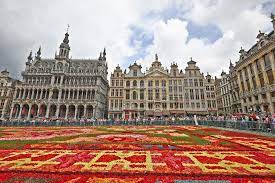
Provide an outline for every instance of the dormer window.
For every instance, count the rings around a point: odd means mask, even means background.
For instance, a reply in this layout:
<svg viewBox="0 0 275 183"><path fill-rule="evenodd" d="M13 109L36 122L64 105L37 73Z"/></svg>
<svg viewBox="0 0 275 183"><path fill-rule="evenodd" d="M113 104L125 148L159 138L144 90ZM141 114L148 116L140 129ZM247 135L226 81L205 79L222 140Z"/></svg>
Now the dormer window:
<svg viewBox="0 0 275 183"><path fill-rule="evenodd" d="M137 76L137 70L134 70L133 72L133 76Z"/></svg>

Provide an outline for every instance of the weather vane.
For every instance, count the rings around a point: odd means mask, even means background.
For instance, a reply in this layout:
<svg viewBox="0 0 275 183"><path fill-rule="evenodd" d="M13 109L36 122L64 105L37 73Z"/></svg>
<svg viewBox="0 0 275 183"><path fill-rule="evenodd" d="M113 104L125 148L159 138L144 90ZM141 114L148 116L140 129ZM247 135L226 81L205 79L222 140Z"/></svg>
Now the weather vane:
<svg viewBox="0 0 275 183"><path fill-rule="evenodd" d="M68 23L67 28L67 33L68 33L70 26Z"/></svg>

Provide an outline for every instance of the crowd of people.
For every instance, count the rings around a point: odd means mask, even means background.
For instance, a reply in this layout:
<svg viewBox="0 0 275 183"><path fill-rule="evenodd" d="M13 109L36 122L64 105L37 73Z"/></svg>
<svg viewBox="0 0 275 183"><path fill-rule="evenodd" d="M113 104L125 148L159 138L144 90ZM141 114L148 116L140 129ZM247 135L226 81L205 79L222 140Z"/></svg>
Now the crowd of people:
<svg viewBox="0 0 275 183"><path fill-rule="evenodd" d="M85 118L77 119L65 119L51 118L53 119L47 118L39 118L28 120L24 119L24 120L13 119L9 120L5 120L5 122L11 121L14 122L23 122L40 123L55 122L74 123L78 122L79 123L88 123L100 125L109 124L155 124L155 122L164 122L164 124L171 124L176 123L182 121L195 121L197 125L197 121L208 121L221 122L225 121L234 122L239 122L243 125L257 124L259 127L263 127L269 131L275 130L275 114L271 115L258 115L254 114L250 115L244 114L239 115L221 116L210 115L204 116L195 115L183 116L158 117L141 117L126 119L111 119L103 118L99 119L93 118L89 119Z"/></svg>

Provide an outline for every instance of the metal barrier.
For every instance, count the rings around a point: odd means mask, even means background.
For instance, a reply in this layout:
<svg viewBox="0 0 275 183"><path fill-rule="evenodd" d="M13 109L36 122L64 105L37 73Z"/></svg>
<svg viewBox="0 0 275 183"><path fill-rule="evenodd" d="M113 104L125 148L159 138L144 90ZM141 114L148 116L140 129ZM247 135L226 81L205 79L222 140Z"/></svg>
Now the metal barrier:
<svg viewBox="0 0 275 183"><path fill-rule="evenodd" d="M106 121L89 121L84 122L76 121L72 122L62 121L50 121L46 122L30 121L0 121L0 126L15 126L19 127L44 126L127 126L131 125L138 126L148 126L152 125L157 126L162 126L185 125L195 125L195 122L192 120L180 120L170 121L160 120L148 121L150 120L142 121L113 121L110 120ZM262 132L268 132L275 133L275 124L269 124L259 121L227 121L207 120L198 120L198 124L204 126L209 126L227 128L241 130L255 131Z"/></svg>
<svg viewBox="0 0 275 183"><path fill-rule="evenodd" d="M218 127L234 129L241 130L253 131L260 132L270 132L274 134L275 134L275 124L262 122L263 121L211 121L205 120L203 121L198 121L198 123L199 125L208 126Z"/></svg>

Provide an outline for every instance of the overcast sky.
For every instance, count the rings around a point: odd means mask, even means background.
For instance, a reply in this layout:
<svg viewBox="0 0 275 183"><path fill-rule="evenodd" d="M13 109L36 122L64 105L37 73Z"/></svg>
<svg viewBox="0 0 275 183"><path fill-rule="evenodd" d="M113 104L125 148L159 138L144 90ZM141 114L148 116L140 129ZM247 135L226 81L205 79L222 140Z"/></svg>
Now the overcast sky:
<svg viewBox="0 0 275 183"><path fill-rule="evenodd" d="M202 0L185 0L176 1L164 0L117 0L113 1L107 0L60 0L56 1L40 0L0 0L0 70L7 68L15 78L19 78L25 66L26 59L30 51L36 52L41 45L42 49L42 57L53 58L55 53L63 39L68 23L70 27L69 32L70 36L71 56L75 58L98 58L100 52L106 46L108 63L110 73L118 63L124 68L128 68L129 64L136 61L142 65L144 69L150 65L153 60L155 52L159 55L159 59L165 67L170 67L171 62L177 62L180 67L184 69L191 56L197 62L203 72L208 72L215 75L219 75L223 69L227 72L230 58L234 62L238 60L240 47L248 49L257 41L256 36L259 30L269 33L272 29L270 13L275 13L275 0Z"/></svg>

